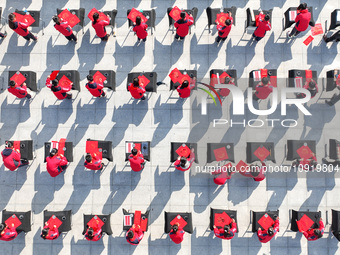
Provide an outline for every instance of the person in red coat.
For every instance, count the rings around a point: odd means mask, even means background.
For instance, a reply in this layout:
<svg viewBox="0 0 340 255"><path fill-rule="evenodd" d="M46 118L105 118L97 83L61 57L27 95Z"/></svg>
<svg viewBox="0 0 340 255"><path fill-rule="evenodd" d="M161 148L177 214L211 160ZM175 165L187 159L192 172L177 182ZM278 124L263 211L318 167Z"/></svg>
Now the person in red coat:
<svg viewBox="0 0 340 255"><path fill-rule="evenodd" d="M232 239L237 231L237 225L234 219L233 218L231 224L223 226L225 227L223 228L217 228L214 224L213 229L214 227L214 233L216 237L223 239L228 240Z"/></svg>
<svg viewBox="0 0 340 255"><path fill-rule="evenodd" d="M189 86L189 82L186 80L185 79L181 85L177 87L177 91L179 94L180 98L186 98L190 97L191 93L191 91L195 86L196 81L196 77L193 77L193 79L190 79L191 84Z"/></svg>
<svg viewBox="0 0 340 255"><path fill-rule="evenodd" d="M305 83L304 87L303 88L308 90L311 94L311 98L314 98L318 92L318 87L315 81L313 80L309 80L308 82L308 79ZM303 93L299 93L298 95L297 93L297 98L304 98L307 96Z"/></svg>
<svg viewBox="0 0 340 255"><path fill-rule="evenodd" d="M102 229L103 228L99 227L99 222L100 221L96 220L96 223L94 227L93 228L88 226L87 225L87 229L85 235L86 240L91 241L97 241L101 239L102 235Z"/></svg>
<svg viewBox="0 0 340 255"><path fill-rule="evenodd" d="M21 159L21 155L19 150L14 149L13 146L12 142L8 141L6 145L6 147L1 153L5 167L12 171L16 170L19 167L24 166L29 164L29 161L25 159Z"/></svg>
<svg viewBox="0 0 340 255"><path fill-rule="evenodd" d="M262 230L261 227L258 228L257 235L261 243L266 243L270 241L276 234L279 230L279 219L277 216L274 222L274 225L268 228L268 230Z"/></svg>
<svg viewBox="0 0 340 255"><path fill-rule="evenodd" d="M66 37L69 41L73 40L76 44L77 43L77 39L73 32L72 28L67 21L65 21L61 19L57 16L53 16L53 18L52 18L55 23L54 27L55 27L56 31L57 30Z"/></svg>
<svg viewBox="0 0 340 255"><path fill-rule="evenodd" d="M106 95L104 91L103 90L104 86L105 85L94 82L93 76L92 75L88 75L87 77L88 83L86 83L86 86L85 86L94 97L105 97Z"/></svg>
<svg viewBox="0 0 340 255"><path fill-rule="evenodd" d="M131 168L134 172L138 172L144 169L145 163L144 157L142 153L135 148L134 147L131 151L131 153L128 158L130 163Z"/></svg>
<svg viewBox="0 0 340 255"><path fill-rule="evenodd" d="M133 224L133 225L129 230L126 235L126 241L132 245L138 245L142 239L144 235L144 233L141 229L139 225L137 225Z"/></svg>
<svg viewBox="0 0 340 255"><path fill-rule="evenodd" d="M46 158L46 161L47 165L46 165L48 173L52 176L50 177L55 177L59 175L62 172L66 170L68 162L65 156L63 155L57 155L57 149L53 148L50 153L49 157Z"/></svg>
<svg viewBox="0 0 340 255"><path fill-rule="evenodd" d="M5 223L1 223L3 224L0 224L0 240L5 241L10 241L16 238L18 234L17 232L14 224L11 224L11 226L9 226Z"/></svg>
<svg viewBox="0 0 340 255"><path fill-rule="evenodd" d="M214 176L214 183L218 185L224 185L227 181L227 180L231 179L233 172L234 174L233 168L231 163L228 163L222 167L211 172Z"/></svg>
<svg viewBox="0 0 340 255"><path fill-rule="evenodd" d="M325 228L323 222L321 218L320 219L319 224L319 228L311 229L310 229L306 231L302 231L303 235L305 236L308 241L313 241L317 240L323 236Z"/></svg>
<svg viewBox="0 0 340 255"><path fill-rule="evenodd" d="M109 36L106 31L105 26L110 25L110 18L108 14L107 17L105 20L98 20L99 18L99 13L95 12L93 15L93 20L92 25L96 32L96 35L103 41L108 41L108 38Z"/></svg>
<svg viewBox="0 0 340 255"><path fill-rule="evenodd" d="M182 227L181 228L179 223L175 223L172 227L170 232L169 235L172 241L177 244L181 243L183 241L183 237L185 232Z"/></svg>
<svg viewBox="0 0 340 255"><path fill-rule="evenodd" d="M29 99L31 98L31 95L27 93L27 88L26 83L24 83L20 85L18 85L15 81L11 80L9 83L8 91L18 98L25 98L25 97Z"/></svg>
<svg viewBox="0 0 340 255"><path fill-rule="evenodd" d="M178 170L182 171L186 171L190 169L195 159L194 148L192 148L190 153L189 158L179 156L175 162L174 163L175 168Z"/></svg>
<svg viewBox="0 0 340 255"><path fill-rule="evenodd" d="M146 23L142 23L142 20L140 16L137 16L136 18L136 22L134 24L133 30L136 34L138 39L138 42L140 42L140 40L144 40L142 41L145 42L148 34L147 31L148 25Z"/></svg>
<svg viewBox="0 0 340 255"><path fill-rule="evenodd" d="M270 18L269 14L266 14L263 19L260 14L259 17L259 22L257 27L253 34L253 39L254 37L256 41L259 41L265 36L266 32L271 30Z"/></svg>
<svg viewBox="0 0 340 255"><path fill-rule="evenodd" d="M255 88L255 92L253 95L253 99L257 101L257 100L261 99L265 99L271 94L273 90L273 86L271 85L270 80L268 77L264 77L259 84L257 84Z"/></svg>
<svg viewBox="0 0 340 255"><path fill-rule="evenodd" d="M228 19L225 20L225 24L218 24L216 27L218 31L218 35L215 40L217 44L222 40L224 42L227 38L231 30L233 22L233 17L232 19L231 14L232 13L228 12L229 16Z"/></svg>
<svg viewBox="0 0 340 255"><path fill-rule="evenodd" d="M102 170L104 165L102 162L102 161L98 155L96 154L94 154L94 157L90 156L92 155L88 153L85 157L85 159L84 166L89 169L92 170Z"/></svg>
<svg viewBox="0 0 340 255"><path fill-rule="evenodd" d="M51 76L48 76L46 82L46 86L51 89L54 94L59 100L68 99L72 99L72 94L68 93L71 89L72 88L71 84L69 88L62 87L59 85L59 81L56 79L52 80L51 82L50 77Z"/></svg>
<svg viewBox="0 0 340 255"><path fill-rule="evenodd" d="M19 22L16 20L16 16L14 13L10 13L8 17L8 24L11 29L15 31L18 35L23 36L28 42L31 39L36 42L37 41L37 37L33 35L29 30L28 32L28 24L23 22Z"/></svg>
<svg viewBox="0 0 340 255"><path fill-rule="evenodd" d="M312 22L311 21L311 13L308 11L306 3L301 3L297 9L297 15L295 19L295 25L292 31L288 35L289 38L296 36L307 29L309 25L313 26L316 25Z"/></svg>
<svg viewBox="0 0 340 255"><path fill-rule="evenodd" d="M44 228L42 229L41 236L44 240L53 240L58 238L60 233L59 232L58 228L54 224L51 228L47 222L46 221Z"/></svg>
<svg viewBox="0 0 340 255"><path fill-rule="evenodd" d="M192 24L193 26L194 20L192 15L191 13L187 19L186 18L186 12L181 12L179 20L175 22L174 27L176 28L176 32L175 39L177 40L181 39L182 41L189 32L189 28Z"/></svg>
<svg viewBox="0 0 340 255"><path fill-rule="evenodd" d="M136 77L132 80L134 81L128 85L128 91L130 91L132 97L136 99L146 100L145 99L144 93L146 92L144 84L139 84L139 80L138 77Z"/></svg>

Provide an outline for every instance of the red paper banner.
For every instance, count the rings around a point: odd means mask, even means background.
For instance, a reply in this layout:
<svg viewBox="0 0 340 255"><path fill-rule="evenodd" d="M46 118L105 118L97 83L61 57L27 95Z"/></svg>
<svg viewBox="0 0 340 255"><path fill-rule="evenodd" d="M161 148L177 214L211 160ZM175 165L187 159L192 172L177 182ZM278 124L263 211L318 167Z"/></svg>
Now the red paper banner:
<svg viewBox="0 0 340 255"><path fill-rule="evenodd" d="M181 228L184 228L187 224L187 222L179 215L177 215L170 223L171 227L172 226L177 223L179 224Z"/></svg>
<svg viewBox="0 0 340 255"><path fill-rule="evenodd" d="M93 14L96 13L100 14L99 15L99 20L98 18L99 22L101 20L106 20L108 18L103 12L99 12L96 8L95 8L91 9L91 10L88 15L88 17L91 21L95 20L93 18Z"/></svg>
<svg viewBox="0 0 340 255"><path fill-rule="evenodd" d="M28 24L28 26L29 26L35 22L35 19L30 15L29 14L23 15L16 13L14 13L16 17L16 19L19 23L20 22Z"/></svg>
<svg viewBox="0 0 340 255"><path fill-rule="evenodd" d="M26 79L20 72L18 72L16 73L9 79L15 81L16 84L20 86L20 85L24 83Z"/></svg>
<svg viewBox="0 0 340 255"><path fill-rule="evenodd" d="M97 228L101 229L104 224L104 223L96 214L87 224L87 225L95 230L97 230ZM98 220L98 225L97 223Z"/></svg>
<svg viewBox="0 0 340 255"><path fill-rule="evenodd" d="M103 84L105 80L107 80L106 78L101 72L97 71L93 76L94 82L96 83Z"/></svg>
<svg viewBox="0 0 340 255"><path fill-rule="evenodd" d="M325 33L323 31L323 29L321 23L317 23L316 25L315 23L315 26L311 28L312 36L316 36L317 35Z"/></svg>
<svg viewBox="0 0 340 255"><path fill-rule="evenodd" d="M310 35L310 36L307 37L305 41L302 42L307 46L314 40L314 37Z"/></svg>
<svg viewBox="0 0 340 255"><path fill-rule="evenodd" d="M136 21L136 17L139 16L141 17L142 21L142 23L146 23L148 19L139 11L134 8L133 7L128 16L128 20L129 19L133 22L135 23Z"/></svg>
<svg viewBox="0 0 340 255"><path fill-rule="evenodd" d="M139 85L143 85L143 87L146 87L150 82L149 78L148 80L143 74L142 76L138 76L139 81Z"/></svg>
<svg viewBox="0 0 340 255"><path fill-rule="evenodd" d="M266 213L258 220L259 225L261 225L261 226L264 230L268 230L268 228L272 226L274 224L274 220Z"/></svg>
<svg viewBox="0 0 340 255"><path fill-rule="evenodd" d="M179 147L176 151L177 154L182 157L188 157L190 154L190 148L186 145L183 146L183 145Z"/></svg>
<svg viewBox="0 0 340 255"><path fill-rule="evenodd" d="M69 89L71 89L72 85L72 81L70 81L64 74L61 79L59 81L59 85L64 88Z"/></svg>
<svg viewBox="0 0 340 255"><path fill-rule="evenodd" d="M270 154L270 152L264 147L260 147L256 149L254 153L255 156L261 160L259 161L264 161Z"/></svg>
<svg viewBox="0 0 340 255"><path fill-rule="evenodd" d="M216 23L224 26L225 25L225 21L229 18L229 14L225 13L219 13L218 12L217 17L215 21Z"/></svg>
<svg viewBox="0 0 340 255"><path fill-rule="evenodd" d="M182 78L183 74L176 68L174 69L173 69L169 75L170 78L173 83L180 82L180 81Z"/></svg>
<svg viewBox="0 0 340 255"><path fill-rule="evenodd" d="M22 224L20 220L17 218L15 214L12 215L12 216L5 221L6 225L10 227L13 225L11 224L14 224L14 228L16 228Z"/></svg>
<svg viewBox="0 0 340 255"><path fill-rule="evenodd" d="M67 21L71 27L73 27L80 22L79 18L74 14L73 14L69 11L66 9L65 9L57 16L60 18Z"/></svg>
<svg viewBox="0 0 340 255"><path fill-rule="evenodd" d="M62 221L58 219L54 214L47 222L50 229L51 228L55 225L57 228L59 228L62 223Z"/></svg>

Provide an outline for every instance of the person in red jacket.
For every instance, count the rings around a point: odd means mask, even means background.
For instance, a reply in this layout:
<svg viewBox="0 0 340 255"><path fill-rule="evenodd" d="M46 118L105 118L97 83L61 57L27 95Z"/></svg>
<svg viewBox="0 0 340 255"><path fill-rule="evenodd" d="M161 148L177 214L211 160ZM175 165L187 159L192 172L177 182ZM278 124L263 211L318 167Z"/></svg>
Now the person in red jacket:
<svg viewBox="0 0 340 255"><path fill-rule="evenodd" d="M77 39L73 32L72 28L68 23L68 22L61 19L57 16L53 16L52 20L55 22L55 26L54 24L55 29L59 31L62 34L70 41L72 40L76 43L77 43Z"/></svg>
<svg viewBox="0 0 340 255"><path fill-rule="evenodd" d="M309 80L308 82L308 79L305 83L304 87L303 88L308 90L311 94L311 98L314 98L318 92L318 87L315 81L313 80ZM297 98L304 98L307 96L303 93L299 93L298 95L297 93Z"/></svg>
<svg viewBox="0 0 340 255"><path fill-rule="evenodd" d="M295 19L295 25L291 32L292 33L287 33L288 37L290 38L296 36L307 29L309 25L313 26L316 25L312 22L311 21L311 13L308 11L306 3L301 3L297 9L297 15Z"/></svg>
<svg viewBox="0 0 340 255"><path fill-rule="evenodd" d="M265 36L266 32L271 30L270 18L269 14L266 14L262 20L261 14L259 17L259 23L256 29L253 34L253 39L254 37L256 41L259 41Z"/></svg>
<svg viewBox="0 0 340 255"><path fill-rule="evenodd" d="M19 167L24 166L29 164L29 161L25 159L21 159L21 155L19 150L14 149L13 146L12 142L8 141L6 145L6 147L1 153L5 167L12 171L16 170Z"/></svg>
<svg viewBox="0 0 340 255"><path fill-rule="evenodd" d="M51 89L54 94L59 100L68 99L72 99L72 94L66 92L68 92L71 90L72 86L68 87L70 88L61 87L59 84L59 83L58 79L50 80L50 76L48 76L46 82L46 86Z"/></svg>
<svg viewBox="0 0 340 255"><path fill-rule="evenodd" d="M10 241L16 238L18 234L17 232L14 224L11 224L11 226L9 226L5 223L1 223L3 224L0 224L0 240L5 241Z"/></svg>
<svg viewBox="0 0 340 255"><path fill-rule="evenodd" d="M28 32L28 24L23 22L19 22L16 20L16 16L14 13L10 13L8 17L8 24L11 29L15 31L18 35L23 36L27 41L31 41L29 40L32 39L36 42L37 41L37 37L33 35L29 30Z"/></svg>
<svg viewBox="0 0 340 255"><path fill-rule="evenodd" d="M138 42L140 42L140 40L144 40L142 41L145 42L148 34L147 31L148 25L146 23L142 23L142 20L140 16L137 16L136 18L136 22L134 24L133 30L136 34L138 39Z"/></svg>
<svg viewBox="0 0 340 255"><path fill-rule="evenodd" d="M196 81L196 77L192 77L194 78L190 79L191 84L189 86L189 82L186 80L185 79L181 85L177 87L177 91L179 94L180 98L186 98L190 97L191 93L191 90L195 87Z"/></svg>
<svg viewBox="0 0 340 255"><path fill-rule="evenodd" d="M257 235L261 243L266 243L270 241L276 234L279 230L279 219L277 216L274 222L274 225L268 228L268 230L261 229L261 227L258 228Z"/></svg>
<svg viewBox="0 0 340 255"><path fill-rule="evenodd" d="M175 22L174 27L176 28L176 32L175 39L177 40L181 39L182 41L189 32L189 28L192 24L193 26L194 20L192 15L191 13L187 19L186 18L186 12L181 12L180 17L181 17L179 20Z"/></svg>
<svg viewBox="0 0 340 255"><path fill-rule="evenodd" d="M98 155L94 154L94 157L90 156L92 155L88 153L85 157L85 159L84 166L89 169L92 170L102 170L104 165L102 162L102 161Z"/></svg>
<svg viewBox="0 0 340 255"><path fill-rule="evenodd" d="M308 241L313 241L317 240L323 236L325 228L323 222L321 218L320 219L319 224L319 228L312 229L312 228L306 231L302 231L303 235L305 236Z"/></svg>
<svg viewBox="0 0 340 255"><path fill-rule="evenodd" d="M27 88L26 83L24 83L20 85L18 85L15 81L11 80L9 83L8 91L18 98L25 98L25 97L29 99L31 98L31 95L27 93Z"/></svg>
<svg viewBox="0 0 340 255"><path fill-rule="evenodd" d="M46 165L48 173L52 176L50 177L55 177L59 175L62 172L66 170L68 162L65 156L63 155L57 155L57 149L53 148L50 153L49 157L46 158L46 161L47 165Z"/></svg>
<svg viewBox="0 0 340 255"><path fill-rule="evenodd" d="M86 86L85 86L94 97L105 97L106 95L104 91L103 90L104 86L105 85L94 82L94 79L92 75L88 75L87 77L88 83L86 83Z"/></svg>
<svg viewBox="0 0 340 255"><path fill-rule="evenodd" d="M185 232L182 227L181 228L179 223L175 223L172 227L170 232L169 235L172 241L177 244L181 243L183 241L183 237Z"/></svg>
<svg viewBox="0 0 340 255"><path fill-rule="evenodd" d="M132 245L138 245L142 239L144 235L144 233L141 229L139 225L137 225L133 224L133 225L129 230L126 235L126 241Z"/></svg>
<svg viewBox="0 0 340 255"><path fill-rule="evenodd" d="M92 25L96 32L96 35L103 41L108 41L108 38L109 36L106 31L105 26L110 25L110 19L109 15L107 15L107 19L98 21L99 17L99 13L95 12L93 15L93 20Z"/></svg>
<svg viewBox="0 0 340 255"><path fill-rule="evenodd" d="M130 163L131 168L134 172L138 172L144 169L145 163L147 162L145 162L143 154L135 148L134 147L131 151L131 153L128 158Z"/></svg>
<svg viewBox="0 0 340 255"><path fill-rule="evenodd" d="M233 22L233 17L232 19L231 14L232 13L228 12L229 15L228 19L225 20L225 24L217 24L217 26L216 27L218 31L218 35L215 40L217 44L222 40L224 42L227 38L231 30Z"/></svg>
<svg viewBox="0 0 340 255"><path fill-rule="evenodd" d="M55 224L51 228L47 222L46 221L44 228L42 229L41 236L44 240L53 240L58 238L59 236L59 231Z"/></svg>
<svg viewBox="0 0 340 255"><path fill-rule="evenodd" d="M227 181L227 180L231 179L232 175L234 172L233 168L231 163L227 163L227 164L218 169L215 170L211 172L214 176L214 183L218 185L224 185Z"/></svg>
<svg viewBox="0 0 340 255"><path fill-rule="evenodd" d="M93 228L88 226L87 225L87 229L85 235L86 240L91 241L97 241L101 239L102 235L102 229L103 228L99 227L99 222L100 221L96 220L96 224Z"/></svg>
<svg viewBox="0 0 340 255"><path fill-rule="evenodd" d="M192 148L190 153L189 158L179 156L175 162L174 163L175 168L178 170L182 171L186 171L190 169L192 165L193 161L194 163L195 157L194 148Z"/></svg>
<svg viewBox="0 0 340 255"><path fill-rule="evenodd" d="M214 233L216 237L223 239L228 240L232 239L237 231L237 225L234 219L233 218L231 224L223 226L225 227L223 228L217 228L214 224L213 229L214 227Z"/></svg>
<svg viewBox="0 0 340 255"><path fill-rule="evenodd" d="M132 97L136 99L146 100L145 99L144 93L146 92L144 84L139 84L139 80L138 77L136 77L132 80L134 81L128 85L128 91L130 91Z"/></svg>
<svg viewBox="0 0 340 255"><path fill-rule="evenodd" d="M253 95L253 99L257 101L257 100L261 99L265 99L271 94L273 90L273 86L271 85L270 80L268 77L264 77L259 84L257 84L255 88L255 92Z"/></svg>
<svg viewBox="0 0 340 255"><path fill-rule="evenodd" d="M0 32L0 38L4 39L5 38L7 37L7 32L3 33Z"/></svg>

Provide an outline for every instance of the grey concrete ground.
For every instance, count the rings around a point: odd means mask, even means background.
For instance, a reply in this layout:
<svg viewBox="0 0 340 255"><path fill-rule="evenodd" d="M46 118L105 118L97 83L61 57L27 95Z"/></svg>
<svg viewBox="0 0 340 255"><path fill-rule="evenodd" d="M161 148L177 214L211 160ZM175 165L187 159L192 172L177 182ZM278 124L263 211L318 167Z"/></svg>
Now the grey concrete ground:
<svg viewBox="0 0 340 255"><path fill-rule="evenodd" d="M47 26L43 37L40 30L38 43L28 44L7 28L8 36L0 45L0 71L3 87L7 88L8 70L36 70L41 90L29 104L16 99L5 90L0 94L1 108L0 136L2 149L6 139L34 139L37 157L28 170L8 171L2 165L0 171L0 209L15 210L34 210L32 231L24 235L20 234L13 242L1 243L2 254L209 254L338 254L338 242L330 233L328 223L323 239L308 243L302 235L289 231L289 209L302 209L321 210L324 218L327 210L340 209L339 191L339 179L327 176L308 173L298 178L293 176L269 174L264 182L256 184L251 180L236 178L224 186L217 188L210 177L187 172L182 173L169 167L170 141L207 142L231 141L235 143L236 160L245 160L245 146L247 141L274 141L278 166L284 158L284 146L287 139L311 139L317 141L317 157L320 164L325 152L325 145L331 137L340 140L338 129L340 105L329 107L324 104L324 98L330 97L333 93L320 93L308 103L308 109L313 113L313 117L304 117L302 113L293 108L288 111L288 117L298 120L299 125L295 128L268 127L258 128L233 128L211 135L203 128L196 128L197 133L190 132L191 101L178 102L177 98L171 98L168 86L163 85L147 101L137 102L132 100L125 86L128 73L134 71L156 71L159 80L169 84L168 73L174 68L197 69L199 78L208 78L210 68L236 68L239 78L247 78L251 70L265 67L278 69L278 78L287 78L289 68L318 70L319 77L325 77L326 71L340 67L338 50L340 46L335 43L326 45L319 34L308 48L302 42L310 33L310 29L289 44L285 40L285 32L281 36L283 14L287 8L300 4L297 0L246 1L242 0L212 0L103 1L0 0L4 16L18 8L41 9L41 16ZM85 8L87 13L94 7L100 10L118 9L116 38L111 37L105 45L96 36L87 17L85 34L78 32L78 45L70 43L53 28L51 18L57 8ZM54 69L77 69L81 75L82 91L73 102L57 102L53 94L43 85L47 75ZM43 142L59 139L63 137L74 143L74 161L65 173L55 178L50 177L43 162ZM209 6L218 8L222 6L237 6L237 25L233 27L229 39L218 48L214 43L216 29L210 35L206 29L207 17L204 9ZM274 241L262 245L252 233L249 218L250 210L276 209L280 210L281 228ZM122 208L133 210L152 208L150 228L137 248L126 243L122 229ZM86 138L112 140L114 160L102 173L84 170L83 158ZM213 237L213 233L208 230L210 207L236 209L238 213L239 233L232 241L223 241ZM157 13L156 30L153 36L149 36L145 45L135 46L136 38L128 29L126 11L132 7L143 9L155 8ZM197 7L199 11L196 26L184 42L173 42L173 35L168 30L167 8L175 5L185 8ZM43 221L44 209L53 210L73 209L72 231L54 241L45 241L39 237ZM247 7L267 9L273 8L273 30L256 45L249 45L250 34L243 34ZM93 99L84 87L86 75L90 69L114 69L117 74L117 91L106 99ZM191 211L193 215L194 232L191 236L186 233L182 245L174 245L164 232L164 211ZM96 243L87 242L81 234L84 213L112 213L113 236L106 236ZM141 173L131 172L124 162L124 144L126 140L152 140L151 161ZM307 3L314 7L314 20L324 25L333 10L340 7L340 0L311 0ZM206 148L201 143L198 151L201 164L205 164ZM240 79L240 87L245 91L247 84ZM260 103L260 108L264 110L267 106L266 101ZM277 111L270 117L282 118ZM248 113L246 119L258 118ZM280 81L279 86L285 86L285 81ZM229 97L226 102L229 109Z"/></svg>

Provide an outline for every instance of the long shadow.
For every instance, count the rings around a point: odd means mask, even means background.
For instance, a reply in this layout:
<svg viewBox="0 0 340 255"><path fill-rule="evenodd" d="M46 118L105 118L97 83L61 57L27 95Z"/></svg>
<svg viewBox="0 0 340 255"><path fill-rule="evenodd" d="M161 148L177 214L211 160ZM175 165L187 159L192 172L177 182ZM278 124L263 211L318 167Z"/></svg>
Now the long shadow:
<svg viewBox="0 0 340 255"><path fill-rule="evenodd" d="M40 173L40 167L39 165L35 172L34 177L35 182L34 183L34 189L36 192L32 200L32 211L35 213L41 213L46 207L52 201L54 197L54 181L53 177L50 176L46 170ZM63 174L62 172L61 176L59 176L54 178L64 178ZM41 184L43 179L47 180L46 181L46 184Z"/></svg>
<svg viewBox="0 0 340 255"><path fill-rule="evenodd" d="M58 40L56 38L53 42L53 37L50 37L47 43L47 49L48 54L46 54L46 71L52 72L54 70L60 70L60 68L64 65L68 64L74 55L75 53L75 45L72 41L64 45L58 45L56 44ZM63 40L67 41L67 39L63 37ZM61 33L59 36L62 37ZM92 60L91 63L93 62Z"/></svg>
<svg viewBox="0 0 340 255"><path fill-rule="evenodd" d="M160 172L159 166L157 166L155 171L154 174L155 192L157 192L156 197L155 195L151 202L150 206L152 209L150 224L151 224L163 213L165 205L166 205L167 201L169 201L171 196L171 192L178 190L181 190L184 186L185 184L184 179L184 175L182 174L183 175L178 174L176 180L176 186L172 186L172 188L170 191L170 184L171 176L176 173L169 171L169 170L165 172ZM169 186L169 189L164 188Z"/></svg>
<svg viewBox="0 0 340 255"><path fill-rule="evenodd" d="M44 142L49 142L50 140L56 132L58 127L59 115L61 123L65 123L68 119L72 113L72 111L62 111L58 108L61 108L70 103L63 100L63 102L61 102L59 106L57 105L50 105L46 107L45 106L44 102L43 102L41 107L42 111L42 116L41 120L37 125L33 131L32 130L31 135L32 139L37 139L38 143L37 142L37 147L40 148L44 146ZM42 124L43 126L42 130L38 133L38 129L39 129Z"/></svg>
<svg viewBox="0 0 340 255"><path fill-rule="evenodd" d="M154 107L154 124L159 123L159 124L155 130L153 135L152 142L152 147L155 147L158 143L162 141L170 131L172 129L173 125L178 124L183 117L183 111L176 111L176 116L172 115L171 113L172 109L176 108L177 109L182 108L182 106L184 102L183 100L179 100L174 104L170 104L166 103L160 104L160 100L161 98L159 97L156 102L155 106Z"/></svg>
<svg viewBox="0 0 340 255"><path fill-rule="evenodd" d="M274 41L274 33L271 33L266 44L265 43L264 52L264 58L265 62L268 62L264 68L269 69L278 69L281 63L279 60L281 58L282 54L282 44Z"/></svg>
<svg viewBox="0 0 340 255"><path fill-rule="evenodd" d="M320 141L325 124L330 122L334 118L336 113L334 107L327 107L327 105L323 104L317 104L315 103L309 106L305 105L306 109L313 115L311 116L304 116L304 127L300 139L310 140L314 140L318 143ZM312 129L306 135L307 129L307 127L311 127ZM323 121L317 121L316 123L315 119L321 120Z"/></svg>
<svg viewBox="0 0 340 255"><path fill-rule="evenodd" d="M0 135L6 139L9 139L13 136L16 131L16 129L21 122L23 122L27 121L30 117L30 111L29 102L26 101L28 100L20 100L18 104L14 104L14 102L18 102L18 99L14 99L12 103L8 103L9 99L8 95L1 105L1 121L4 123L0 130Z"/></svg>
<svg viewBox="0 0 340 255"><path fill-rule="evenodd" d="M214 237L214 233L207 226L206 233L205 231L204 236L201 236L197 234L197 228L194 228L194 229L193 233L189 236L191 236L191 249L192 253L199 254L199 253L206 254L223 254L222 249L222 244L227 241ZM211 250L211 246L215 247ZM207 231L210 234L206 235ZM185 235L189 235L187 232Z"/></svg>
<svg viewBox="0 0 340 255"><path fill-rule="evenodd" d="M14 178L16 174L17 176L17 172L12 172L8 170L6 172L3 164L0 169L1 173L0 174L1 179L4 184L3 183L3 187L0 188L1 189L2 199L2 204L7 204L11 198L15 190L18 190L15 184L14 185L10 185L6 183L13 183L13 176ZM8 178L8 182L7 180ZM20 172L20 169L19 170Z"/></svg>
<svg viewBox="0 0 340 255"><path fill-rule="evenodd" d="M33 244L33 255L39 255L43 253L53 254L52 253L52 247L51 243L47 242L42 243L42 239L43 240L40 235L41 233L41 228L39 228L39 229L34 235L33 240L35 244L34 246ZM60 237L53 242L58 242L61 240L63 239ZM37 224L43 224L43 222L39 223ZM61 246L63 246L62 242L60 242L61 244Z"/></svg>
<svg viewBox="0 0 340 255"><path fill-rule="evenodd" d="M231 250L231 254L238 253L243 249L241 248L245 248L248 252L244 254L258 254L261 248L260 244L259 246L250 246L250 245L253 241L253 237L245 237L240 235L240 233L238 233L230 242ZM247 248L250 247L251 247L251 249ZM244 249L243 251L245 251Z"/></svg>
<svg viewBox="0 0 340 255"><path fill-rule="evenodd" d="M157 70L157 78L159 81L163 81L164 79L168 77L168 74L171 70L171 62L172 64L171 58L167 57L171 55L171 51L172 47L171 45L164 45L162 42L158 41L155 37L154 44L154 60L155 70Z"/></svg>

